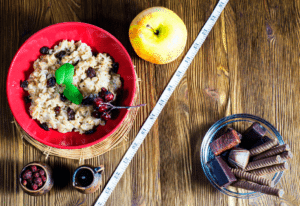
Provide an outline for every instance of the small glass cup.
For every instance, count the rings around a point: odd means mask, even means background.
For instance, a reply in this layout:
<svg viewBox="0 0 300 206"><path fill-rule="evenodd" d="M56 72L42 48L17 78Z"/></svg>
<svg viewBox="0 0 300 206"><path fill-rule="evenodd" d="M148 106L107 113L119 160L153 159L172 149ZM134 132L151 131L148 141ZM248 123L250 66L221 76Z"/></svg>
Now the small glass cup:
<svg viewBox="0 0 300 206"><path fill-rule="evenodd" d="M238 198L247 199L259 197L263 193L256 192L240 189L239 190L244 192L238 192L230 190L230 188L222 188L215 182L213 174L210 171L207 165L207 162L214 158L214 155L210 148L209 144L214 140L219 137L226 128L231 127L241 133L249 127L255 122L257 122L263 126L267 130L266 135L273 139L277 139L280 145L285 144L281 136L274 126L265 120L259 117L253 115L247 114L236 114L234 115L228 116L221 119L212 125L205 135L203 141L201 145L200 154L200 159L203 170L206 176L212 185L221 192L227 195L232 196ZM283 171L274 174L272 180L275 186L279 182L283 174Z"/></svg>

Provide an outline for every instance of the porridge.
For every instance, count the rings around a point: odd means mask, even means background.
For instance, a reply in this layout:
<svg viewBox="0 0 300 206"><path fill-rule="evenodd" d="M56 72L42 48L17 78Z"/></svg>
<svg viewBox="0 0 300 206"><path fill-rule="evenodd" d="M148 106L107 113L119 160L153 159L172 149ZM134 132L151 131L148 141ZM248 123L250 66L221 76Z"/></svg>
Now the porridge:
<svg viewBox="0 0 300 206"><path fill-rule="evenodd" d="M103 53L99 53L94 57L90 47L86 44L79 41L77 42L64 40L52 49L43 46L40 51L43 54L33 64L34 70L27 81L24 81L21 85L29 94L29 99L27 96L27 101L31 100L30 113L31 117L37 120L41 123L41 127L46 130L50 128L56 129L62 133L74 131L87 134L95 132L95 127L99 125L105 125L105 121L109 119L110 116L107 105L101 103L115 101L117 92L122 86L120 76L117 72L118 66L108 54ZM60 85L56 83L55 74L56 70L66 63L72 64L74 67L73 85L78 88L83 98L81 104L76 104L67 99L63 94L65 87L64 83Z"/></svg>

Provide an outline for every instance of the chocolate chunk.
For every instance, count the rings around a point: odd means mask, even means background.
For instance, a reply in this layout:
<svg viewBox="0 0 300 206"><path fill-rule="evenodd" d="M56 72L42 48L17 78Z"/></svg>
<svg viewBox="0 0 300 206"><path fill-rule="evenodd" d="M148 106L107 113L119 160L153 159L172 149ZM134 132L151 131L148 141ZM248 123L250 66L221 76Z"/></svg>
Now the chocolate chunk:
<svg viewBox="0 0 300 206"><path fill-rule="evenodd" d="M21 79L20 85L23 89L28 87L28 81L26 80L22 82L22 81Z"/></svg>
<svg viewBox="0 0 300 206"><path fill-rule="evenodd" d="M45 54L49 54L49 47L45 46L40 48L40 53Z"/></svg>
<svg viewBox="0 0 300 206"><path fill-rule="evenodd" d="M90 78L92 78L96 76L96 74L95 70L91 67L90 66L86 72L87 76Z"/></svg>
<svg viewBox="0 0 300 206"><path fill-rule="evenodd" d="M46 131L49 131L48 125L46 123L42 123L41 125L40 123L40 127Z"/></svg>
<svg viewBox="0 0 300 206"><path fill-rule="evenodd" d="M69 122L71 120L75 120L75 111L69 107L67 109L67 114Z"/></svg>
<svg viewBox="0 0 300 206"><path fill-rule="evenodd" d="M256 122L255 122L242 134L243 138L241 142L240 147L247 149L251 149L255 146L259 146L259 145L264 143L265 141L263 138L267 131L263 126Z"/></svg>
<svg viewBox="0 0 300 206"><path fill-rule="evenodd" d="M67 99L63 94L62 92L60 95L60 100L64 102L68 100Z"/></svg>
<svg viewBox="0 0 300 206"><path fill-rule="evenodd" d="M26 97L25 95L24 100L26 104L31 103L30 95L27 96Z"/></svg>
<svg viewBox="0 0 300 206"><path fill-rule="evenodd" d="M88 97L84 99L83 99L81 104L84 105L93 105L93 98L92 97Z"/></svg>
<svg viewBox="0 0 300 206"><path fill-rule="evenodd" d="M56 59L57 57L60 61L66 54L66 51L61 51L55 54Z"/></svg>
<svg viewBox="0 0 300 206"><path fill-rule="evenodd" d="M98 129L94 128L93 129L86 131L85 134L87 134L87 135L95 133L97 130Z"/></svg>
<svg viewBox="0 0 300 206"><path fill-rule="evenodd" d="M230 130L230 131L224 134L220 137L212 142L211 144L210 142L210 147L212 151L216 156L227 150L232 148L240 143L241 141L239 137L237 132L234 130Z"/></svg>
<svg viewBox="0 0 300 206"><path fill-rule="evenodd" d="M59 115L60 113L61 107L57 106L54 108L54 110L56 115Z"/></svg>
<svg viewBox="0 0 300 206"><path fill-rule="evenodd" d="M223 159L219 156L216 157L208 162L207 165L209 167L210 171L214 177L216 183L221 187L226 187L232 183L233 182L237 180L234 174L232 173L230 168Z"/></svg>
<svg viewBox="0 0 300 206"><path fill-rule="evenodd" d="M52 77L48 79L47 82L47 86L48 88L53 87L55 86L56 82L56 78L54 77Z"/></svg>
<svg viewBox="0 0 300 206"><path fill-rule="evenodd" d="M112 68L111 71L115 73L117 73L119 68L119 63L116 62L112 64Z"/></svg>
<svg viewBox="0 0 300 206"><path fill-rule="evenodd" d="M229 166L230 165L235 168L238 168L245 169L249 161L250 156L250 152L247 150L240 148L234 148L230 151L228 159Z"/></svg>

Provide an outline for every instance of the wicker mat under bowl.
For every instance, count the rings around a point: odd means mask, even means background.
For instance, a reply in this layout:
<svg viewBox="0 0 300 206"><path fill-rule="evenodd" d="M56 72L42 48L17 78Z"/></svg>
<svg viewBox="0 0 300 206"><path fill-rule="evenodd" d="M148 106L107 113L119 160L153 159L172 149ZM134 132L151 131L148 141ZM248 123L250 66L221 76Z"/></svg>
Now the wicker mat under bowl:
<svg viewBox="0 0 300 206"><path fill-rule="evenodd" d="M45 156L46 154L46 160L50 154L51 155L66 158L73 159L77 159L81 162L84 162L85 159L89 159L98 156L107 152L114 148L118 144L123 140L127 140L127 136L129 132L132 127L137 114L139 108L131 108L127 116L119 128L111 135L104 140L92 146L80 149L61 149L49 146L41 143L33 138L25 132L15 120L13 122L16 126L21 138L26 140L38 149L42 151ZM140 79L137 78L136 87L136 91L133 103L133 105L139 105L139 83Z"/></svg>

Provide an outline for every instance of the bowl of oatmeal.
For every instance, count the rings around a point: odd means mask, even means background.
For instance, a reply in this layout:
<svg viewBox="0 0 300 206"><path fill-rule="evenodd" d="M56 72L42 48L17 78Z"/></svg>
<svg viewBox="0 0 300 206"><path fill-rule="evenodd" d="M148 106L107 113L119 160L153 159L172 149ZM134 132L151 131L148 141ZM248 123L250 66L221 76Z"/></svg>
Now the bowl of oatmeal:
<svg viewBox="0 0 300 206"><path fill-rule="evenodd" d="M123 45L112 35L106 31L93 25L77 22L69 22L52 25L41 30L30 37L20 48L12 61L7 78L7 96L10 108L18 124L32 137L43 144L53 147L65 149L78 149L91 146L102 141L113 133L122 123L128 114L127 109L110 110L105 103L114 105L131 106L133 102L136 89L136 77L133 65L130 57ZM74 72L72 85L79 91L82 97L79 102L73 102L65 94L67 85L56 82L56 71L63 66L68 64L74 68Z"/></svg>

